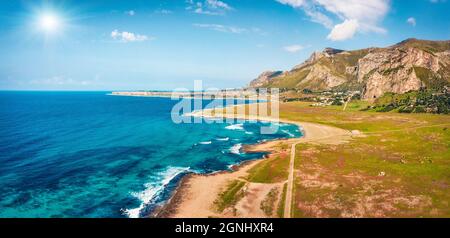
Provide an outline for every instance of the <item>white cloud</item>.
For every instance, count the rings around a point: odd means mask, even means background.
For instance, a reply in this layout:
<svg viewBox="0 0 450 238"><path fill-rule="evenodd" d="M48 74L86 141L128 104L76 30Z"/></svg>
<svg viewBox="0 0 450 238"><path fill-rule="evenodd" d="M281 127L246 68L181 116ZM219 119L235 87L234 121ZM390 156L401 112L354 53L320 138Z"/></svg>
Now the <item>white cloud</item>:
<svg viewBox="0 0 450 238"><path fill-rule="evenodd" d="M300 7L304 5L305 4L305 0L276 0L279 2L286 5L289 5L296 8L296 7Z"/></svg>
<svg viewBox="0 0 450 238"><path fill-rule="evenodd" d="M131 16L133 16L137 13L133 10L128 10L130 11L126 11L125 14Z"/></svg>
<svg viewBox="0 0 450 238"><path fill-rule="evenodd" d="M231 10L231 7L227 4L224 2L217 0L206 0L206 3L212 8L218 9L222 9Z"/></svg>
<svg viewBox="0 0 450 238"><path fill-rule="evenodd" d="M415 27L417 23L415 18L413 17L409 17L406 22L412 26Z"/></svg>
<svg viewBox="0 0 450 238"><path fill-rule="evenodd" d="M122 42L140 42L150 40L151 38L145 35L142 35L124 31L123 32L117 31L119 30L115 30L111 32L111 36L114 40L118 40Z"/></svg>
<svg viewBox="0 0 450 238"><path fill-rule="evenodd" d="M341 41L345 40L350 39L353 37L357 30L359 26L359 24L357 20L353 19L351 20L345 20L343 23L335 25L331 32L327 37L329 39L333 41Z"/></svg>
<svg viewBox="0 0 450 238"><path fill-rule="evenodd" d="M291 53L295 53L300 51L304 49L305 47L301 45L295 44L296 45L292 45L283 47L284 50Z"/></svg>
<svg viewBox="0 0 450 238"><path fill-rule="evenodd" d="M348 34L352 31L345 32L349 35L353 35L357 32L367 32L386 33L385 29L379 26L379 23L384 19L390 8L390 0L307 0L275 0L278 2L296 8L304 10L305 14L309 17L311 21L322 24L327 28L332 29L331 35L339 34L334 30L338 29L353 30L354 25L358 25L353 34ZM342 22L337 24L334 23L333 19Z"/></svg>
<svg viewBox="0 0 450 238"><path fill-rule="evenodd" d="M192 25L199 28L203 28L216 31L227 33L232 33L236 34L247 33L255 34L263 36L267 36L269 34L258 27L246 28L234 26L231 26L219 24L214 24L196 23L192 24Z"/></svg>
<svg viewBox="0 0 450 238"><path fill-rule="evenodd" d="M173 12L173 11L165 9L160 9L162 10L156 10L155 13L167 15L168 14L172 14Z"/></svg>
<svg viewBox="0 0 450 238"><path fill-rule="evenodd" d="M339 18L344 19L355 19L359 21L368 24L374 25L386 15L389 9L389 0L366 0L362 1L358 0L314 0L322 6L329 12L336 14Z"/></svg>
<svg viewBox="0 0 450 238"><path fill-rule="evenodd" d="M331 29L333 26L333 21L327 16L319 11L313 10L314 9L305 8L304 10L306 14L307 15L309 16L311 21L317 23L318 23L329 29Z"/></svg>
<svg viewBox="0 0 450 238"><path fill-rule="evenodd" d="M33 80L29 81L29 84L37 85L56 86L64 86L68 85L72 86L76 85L80 86L84 86L92 84L92 82L87 80L78 81L73 79L69 77L61 76L53 76L53 77L41 79Z"/></svg>
<svg viewBox="0 0 450 238"><path fill-rule="evenodd" d="M236 27L232 26L228 26L217 24L201 24L195 23L197 24L193 24L193 26L201 28L205 28L221 32L230 33L241 34L239 33L247 32L248 30L244 28Z"/></svg>
<svg viewBox="0 0 450 238"><path fill-rule="evenodd" d="M186 9L198 14L211 15L223 15L228 11L232 10L233 8L226 3L222 1L218 0L207 0L201 1L187 0L188 6Z"/></svg>

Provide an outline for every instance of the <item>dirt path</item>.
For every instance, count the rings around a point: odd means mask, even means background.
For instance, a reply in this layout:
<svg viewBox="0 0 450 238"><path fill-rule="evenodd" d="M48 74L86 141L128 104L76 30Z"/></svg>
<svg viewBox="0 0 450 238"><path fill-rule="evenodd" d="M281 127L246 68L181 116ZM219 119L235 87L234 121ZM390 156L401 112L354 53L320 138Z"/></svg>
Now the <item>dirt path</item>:
<svg viewBox="0 0 450 238"><path fill-rule="evenodd" d="M294 143L293 145L292 143L291 151L289 169L288 182L287 187L285 204L284 211L284 218L291 218L292 208L293 192L294 174L295 154L296 147L298 143Z"/></svg>
<svg viewBox="0 0 450 238"><path fill-rule="evenodd" d="M294 122L303 128L304 132L304 137L296 140L291 146L290 160L289 167L288 183L287 187L285 204L284 213L284 218L291 218L292 214L292 204L294 200L294 195L293 190L295 178L294 176L295 168L296 146L302 143L309 143L332 144L339 144L347 142L351 138L352 134L351 132L338 128L311 123L301 122Z"/></svg>

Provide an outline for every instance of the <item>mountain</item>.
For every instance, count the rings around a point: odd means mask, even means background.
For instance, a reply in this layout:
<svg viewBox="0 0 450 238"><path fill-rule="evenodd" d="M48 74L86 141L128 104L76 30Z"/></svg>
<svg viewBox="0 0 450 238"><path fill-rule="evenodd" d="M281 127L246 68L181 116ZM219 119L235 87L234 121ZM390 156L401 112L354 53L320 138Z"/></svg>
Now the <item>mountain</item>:
<svg viewBox="0 0 450 238"><path fill-rule="evenodd" d="M269 88L273 87L285 89L305 89L316 91L334 90L339 91L361 91L364 99L373 100L382 96L386 93L395 93L400 94L425 88L433 90L440 90L450 85L450 41L433 41L413 39L408 39L390 47L382 48L370 48L350 51L328 48L321 52L314 52L309 59L287 72L266 72L250 83L250 88Z"/></svg>
<svg viewBox="0 0 450 238"><path fill-rule="evenodd" d="M262 87L264 86L274 78L282 75L284 73L281 71L265 71L250 83L250 87L253 88L257 88Z"/></svg>

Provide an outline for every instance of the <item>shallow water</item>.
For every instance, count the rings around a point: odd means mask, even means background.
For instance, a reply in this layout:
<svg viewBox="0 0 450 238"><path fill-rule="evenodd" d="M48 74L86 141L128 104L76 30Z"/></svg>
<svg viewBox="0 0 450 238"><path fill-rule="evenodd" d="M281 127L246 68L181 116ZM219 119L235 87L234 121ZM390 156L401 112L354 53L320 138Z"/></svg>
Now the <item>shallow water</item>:
<svg viewBox="0 0 450 238"><path fill-rule="evenodd" d="M258 143L258 141L302 136L297 126L283 124L275 135L260 135L260 127L269 123L175 124L171 121L171 108L178 102L165 98L125 97L109 96L104 92L0 92L0 217L133 217L144 216L152 211L156 205L167 200L181 177L188 172L207 173L228 169L232 165L247 160L261 158L261 153L246 154L241 151L242 145Z"/></svg>

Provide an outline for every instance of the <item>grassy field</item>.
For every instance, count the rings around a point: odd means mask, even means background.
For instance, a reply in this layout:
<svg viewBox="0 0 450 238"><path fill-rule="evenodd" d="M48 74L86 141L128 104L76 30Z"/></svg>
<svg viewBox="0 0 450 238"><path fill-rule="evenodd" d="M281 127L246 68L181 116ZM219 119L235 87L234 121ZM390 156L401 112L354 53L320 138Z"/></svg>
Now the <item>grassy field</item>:
<svg viewBox="0 0 450 238"><path fill-rule="evenodd" d="M230 182L225 190L221 193L217 199L216 198L215 204L217 211L222 212L227 208L234 206L239 200L243 195L242 189L246 183L242 181L237 180L233 180L235 181Z"/></svg>
<svg viewBox="0 0 450 238"><path fill-rule="evenodd" d="M281 105L281 117L289 120L313 122L330 125L349 130L358 130L364 132L365 136L357 138L346 144L331 146L308 144L300 144L297 149L295 201L293 214L298 217L450 217L450 116L425 114L411 114L364 112L358 111L366 106L360 102L350 104L345 112L339 107L316 108L310 107L309 103L298 102Z"/></svg>
<svg viewBox="0 0 450 238"><path fill-rule="evenodd" d="M279 218L283 218L284 216L284 212L286 196L287 188L287 184L288 183L284 184L281 196L280 201L278 205L277 212L277 217Z"/></svg>
<svg viewBox="0 0 450 238"><path fill-rule="evenodd" d="M247 179L249 182L262 183L274 183L281 182L285 181L288 175L289 155L285 153L266 159L262 161L256 165L249 171L249 175Z"/></svg>

